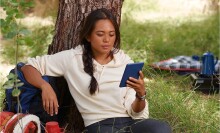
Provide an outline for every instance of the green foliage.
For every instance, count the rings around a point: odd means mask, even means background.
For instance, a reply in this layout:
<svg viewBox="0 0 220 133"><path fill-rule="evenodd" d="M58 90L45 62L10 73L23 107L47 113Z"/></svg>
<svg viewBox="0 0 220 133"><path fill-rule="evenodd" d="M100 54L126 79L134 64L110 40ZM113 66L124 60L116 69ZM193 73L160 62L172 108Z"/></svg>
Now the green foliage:
<svg viewBox="0 0 220 133"><path fill-rule="evenodd" d="M145 28L142 27L143 25L135 23L134 21L130 20L128 21L130 22L124 21L123 22L121 26L121 31L122 45L122 49L123 49L136 61L140 61L141 58L143 60L141 61L149 62L150 58L152 55L153 54L151 48L152 43L152 39L151 36L148 36L146 31Z"/></svg>
<svg viewBox="0 0 220 133"><path fill-rule="evenodd" d="M27 33L26 28L22 27L20 28L16 20L16 19L25 17L24 16L24 11L33 6L33 3L31 2L27 2L24 0L19 1L15 0L2 0L1 2L1 6L6 13L6 15L7 15L5 19L0 19L0 25L2 34L3 32L4 38L13 38L18 34L23 34Z"/></svg>
<svg viewBox="0 0 220 133"><path fill-rule="evenodd" d="M27 57L33 57L39 55L45 54L47 51L47 47L52 38L52 26L42 27L38 27L34 29L29 29L18 21L16 20L24 17L24 12L28 9L33 6L33 2L19 1L20 2L11 0L9 1L4 1L2 2L2 6L6 12L7 16L5 19L1 19L1 31L3 34L4 40L3 49L2 54L6 61L12 64L13 64L17 61L16 60L20 61L24 61ZM15 46L19 44L19 47ZM20 51L17 54L16 51Z"/></svg>
<svg viewBox="0 0 220 133"><path fill-rule="evenodd" d="M12 95L12 96L17 97L19 96L21 92L18 88L19 87L23 85L25 83L21 82L17 77L17 74L10 73L7 77L8 80L4 83L3 88L6 89L13 88Z"/></svg>
<svg viewBox="0 0 220 133"><path fill-rule="evenodd" d="M151 63L157 61L181 55L191 56L194 55L202 56L202 54L210 50L215 56L219 56L219 44L218 17L218 13L209 17L202 21L197 22L193 21L188 21L185 23L170 23L169 21L159 22L152 22L138 23L131 19L124 19L121 24L122 44L123 48L127 51L131 50L135 51L133 55L139 50L143 50L147 52L145 58L147 58L147 63Z"/></svg>
<svg viewBox="0 0 220 133"><path fill-rule="evenodd" d="M30 32L33 33L25 36L24 36L18 48L19 53L18 54L18 61L24 61L28 58L26 57L33 57L45 54L47 53L47 48L50 43L52 39L53 26L43 26L45 27L40 27L33 29L34 30ZM4 43L3 48L2 55L9 63L13 64L15 61L14 55L16 47L15 46L13 42L13 40L6 40L8 41Z"/></svg>
<svg viewBox="0 0 220 133"><path fill-rule="evenodd" d="M4 106L2 103L3 103L5 96L4 89L2 88L3 86L4 81L3 80L3 76L1 72L0 73L0 80L1 78L0 83L0 110L1 112Z"/></svg>
<svg viewBox="0 0 220 133"><path fill-rule="evenodd" d="M7 77L8 80L7 80L3 86L4 89L13 88L17 89L19 87L23 85L24 83L20 81L17 77L17 74L10 73Z"/></svg>
<svg viewBox="0 0 220 133"><path fill-rule="evenodd" d="M215 56L219 56L219 13L216 14L199 21L190 20L183 22L176 21L174 22L167 21L157 22L152 22L148 21L141 23L132 20L131 16L138 11L149 11L156 10L157 7L151 5L156 1L154 0L141 1L143 6L139 7L139 3L133 0L127 0L129 1L124 1L121 27L122 47L126 53L130 55L134 61L145 61L145 67L143 71L146 77L150 79L150 81L146 82L147 94L149 103L150 117L165 120L171 125L174 133L184 132L194 132L198 133L202 132L213 133L220 131L219 124L219 105L218 94L209 95L203 94L192 90L192 82L188 76L180 76L173 72L160 71L156 71L150 67L148 65L154 62L180 55L185 55L189 56L193 55L197 55L201 56L205 51L211 51ZM26 28L20 24L17 24L15 20L15 16L22 17L22 15L13 15L13 13L18 13L17 8L15 9L7 9L8 13L12 12L5 21L1 20L1 27L5 27L2 30L5 37L15 37L16 33L20 33L19 35L26 34L16 41L12 39L4 47L3 56L12 63L15 63L14 54L16 50L14 43L19 43L19 52L18 54L19 60L24 61L26 57L32 57L38 55L45 54L49 43L51 43L53 26L49 27L40 27L27 33ZM18 4L9 4L16 8ZM0 96L4 98L4 93L0 92ZM16 1L10 0L9 3L17 3ZM6 26L7 22L11 26ZM3 1L4 4L8 2ZM20 31L23 29L24 33Z"/></svg>
<svg viewBox="0 0 220 133"><path fill-rule="evenodd" d="M157 34L158 37L159 35L159 39L155 40L155 45L153 45L154 49L155 49L155 53L158 53L158 57L167 55L166 57L170 56L170 57L178 55L188 55L190 56L194 54L197 55L201 55L206 52L209 51L213 52L217 57L218 55L219 50L218 48L219 44L218 40L219 36L218 24L219 26L218 19L218 14L214 14L216 15L211 16L203 21L199 22L195 22L191 21L175 26L172 28L167 29L161 28L164 29L162 34Z"/></svg>
<svg viewBox="0 0 220 133"><path fill-rule="evenodd" d="M3 100L4 102L5 94L5 89L13 88L12 95L12 96L17 97L18 101L19 104L19 96L21 93L21 91L17 88L23 85L23 81L22 83L17 77L17 74L10 73L7 77L7 79L5 83L1 74L0 75L0 80L1 78L0 85L0 104L1 102L0 106L0 110L1 112L4 107ZM19 106L18 109L20 109L23 107Z"/></svg>
<svg viewBox="0 0 220 133"><path fill-rule="evenodd" d="M166 59L181 55L191 56L194 55L202 56L203 52L210 51L216 56L219 56L219 48L218 13L200 21L188 21L181 23L167 21L159 22L151 22L139 23L129 18L124 18L121 25L122 47L135 61L145 61L145 67L143 71L145 75L151 81L146 82L149 105L150 117L165 120L171 125L174 133L184 132L198 132L196 133L205 132L220 132L219 124L220 120L219 113L219 103L217 94L205 94L193 91L192 80L187 76L180 76L173 72L155 70L148 66L149 64Z"/></svg>
<svg viewBox="0 0 220 133"><path fill-rule="evenodd" d="M140 12L144 13L158 10L157 1L159 0L137 0L139 1L135 0L127 0L123 2L123 6L122 15L123 19L124 17L127 18L131 18L132 16L137 14L138 11L140 14Z"/></svg>
<svg viewBox="0 0 220 133"><path fill-rule="evenodd" d="M6 18L2 19L0 19L0 25L2 34L3 32L3 37L7 39L13 39L14 41L13 45L14 45L15 48L14 57L15 60L14 63L17 64L18 54L18 45L21 44L21 46L24 42L24 36L30 33L29 32L27 29L27 28L19 26L17 19L25 17L24 16L24 11L31 7L32 6L32 2L27 2L24 0L16 1L18 0L6 0L8 1L3 0L2 2L1 0L1 6L6 13ZM13 88L12 95L12 96L17 97L18 103L19 104L19 98L18 98L21 92L19 92L21 91L17 88L23 85L17 78L17 74L15 70L15 74L10 74L7 76L8 80L3 86L3 88ZM20 108L22 108L19 105L18 110Z"/></svg>

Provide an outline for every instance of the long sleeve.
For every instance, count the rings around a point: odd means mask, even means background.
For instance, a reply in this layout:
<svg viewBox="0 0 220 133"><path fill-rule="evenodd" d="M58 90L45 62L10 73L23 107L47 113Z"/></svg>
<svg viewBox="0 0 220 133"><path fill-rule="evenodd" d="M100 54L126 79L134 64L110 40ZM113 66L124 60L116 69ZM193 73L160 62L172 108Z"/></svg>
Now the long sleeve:
<svg viewBox="0 0 220 133"><path fill-rule="evenodd" d="M136 92L131 88L127 87L127 92L125 98L125 106L128 112L129 116L130 116L134 119L139 119L148 118L149 116L148 104L147 100L145 100L146 104L144 109L140 112L137 113L133 111L132 107L131 106L131 105L135 99L135 96Z"/></svg>
<svg viewBox="0 0 220 133"><path fill-rule="evenodd" d="M69 61L74 58L73 54L71 54L71 50L68 50L64 51L57 53L53 55L45 55L40 57L40 56L35 57L37 58L29 58L28 61L27 65L31 65L37 69L42 75L57 76L63 76L64 74L67 70L69 65L68 64Z"/></svg>

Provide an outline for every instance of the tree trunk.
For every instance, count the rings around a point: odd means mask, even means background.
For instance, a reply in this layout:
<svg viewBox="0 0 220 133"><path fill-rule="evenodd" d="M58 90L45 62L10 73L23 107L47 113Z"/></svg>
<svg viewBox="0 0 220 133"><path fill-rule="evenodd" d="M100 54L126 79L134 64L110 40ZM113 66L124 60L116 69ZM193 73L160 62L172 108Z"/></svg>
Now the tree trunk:
<svg viewBox="0 0 220 133"><path fill-rule="evenodd" d="M49 47L48 52L48 54L53 54L63 50L65 50L73 48L79 43L79 32L81 27L81 23L90 12L95 9L101 8L105 8L110 9L115 16L116 16L118 24L120 25L121 11L123 0L60 0L59 5L58 14L55 29L55 34L52 43Z"/></svg>
<svg viewBox="0 0 220 133"><path fill-rule="evenodd" d="M53 38L52 44L49 46L48 50L48 54L52 54L65 50L73 48L78 44L79 44L79 35L80 29L82 24L81 23L90 12L95 9L101 8L105 8L110 9L115 16L116 16L118 24L120 25L121 11L123 0L60 0L59 4L57 20L56 21L55 30L55 34ZM77 108L73 99L70 94L66 81L61 77L62 78L57 78L57 85L60 91L61 98L59 100L58 98L60 107L59 112L61 119L66 119L66 121L60 120L60 125L64 127L68 124L67 129L69 132L74 133L82 132L84 128L84 123L82 117Z"/></svg>

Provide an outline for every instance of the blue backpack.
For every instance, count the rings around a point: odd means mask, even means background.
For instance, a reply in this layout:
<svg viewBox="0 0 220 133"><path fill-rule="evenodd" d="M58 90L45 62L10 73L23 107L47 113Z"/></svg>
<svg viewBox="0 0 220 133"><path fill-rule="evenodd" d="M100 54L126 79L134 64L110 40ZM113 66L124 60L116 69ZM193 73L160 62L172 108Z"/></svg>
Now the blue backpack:
<svg viewBox="0 0 220 133"><path fill-rule="evenodd" d="M61 126L65 126L65 125L70 123L74 120L70 117L69 118L70 114L80 115L81 116L78 110L71 110L77 107L76 106L74 100L71 95L69 91L68 86L64 77L59 77L45 76L41 77L50 84L54 90L57 96L60 107L59 106L59 111L58 115L55 115L51 116L45 111L43 107L41 94L41 90L35 87L26 81L26 80L20 68L26 64L21 62L17 64L17 71L18 79L25 84L17 88L21 90L19 97L19 98L22 109L21 112L24 113L34 114L40 118L41 124L43 126L45 126L46 122L51 121L58 121ZM15 113L18 113L18 109L17 98L12 96L12 94L13 88L7 88L5 91L5 95L4 106L3 111L7 111ZM15 73L15 68L10 71L10 73ZM41 131L43 133L45 132L43 127L42 126ZM78 125L77 120L76 123L72 123L76 125ZM70 127L73 126L74 125L70 125Z"/></svg>
<svg viewBox="0 0 220 133"><path fill-rule="evenodd" d="M21 62L17 64L17 75L19 80L25 84L17 88L20 89L21 93L20 92L19 98L21 106L21 111L19 112L18 109L17 98L12 96L12 94L13 88L8 88L5 90L5 94L4 107L3 111L7 111L15 113L26 113L37 115L42 123L45 123L49 121L58 121L57 115L51 116L44 110L42 102L41 94L41 90L35 87L26 81L26 80L20 68L26 64ZM41 77L46 81L50 83L56 93L57 94L58 94L56 88L57 90L55 83L55 77L45 76ZM9 72L15 74L15 68Z"/></svg>
<svg viewBox="0 0 220 133"><path fill-rule="evenodd" d="M20 113L29 113L30 107L30 102L33 102L33 98L36 96L41 94L41 91L37 88L28 83L25 78L21 70L21 67L25 65L25 64L21 62L17 64L17 75L19 80L24 83L22 86L18 87L19 90L20 88L21 94L20 93L19 98L21 105L21 109L22 109ZM8 111L16 113L18 113L18 109L17 98L12 96L12 94L13 88L7 88L5 92L6 96L5 106L6 104L5 110ZM48 82L49 82L49 80L48 76L43 76L43 79ZM9 72L15 74L15 68Z"/></svg>

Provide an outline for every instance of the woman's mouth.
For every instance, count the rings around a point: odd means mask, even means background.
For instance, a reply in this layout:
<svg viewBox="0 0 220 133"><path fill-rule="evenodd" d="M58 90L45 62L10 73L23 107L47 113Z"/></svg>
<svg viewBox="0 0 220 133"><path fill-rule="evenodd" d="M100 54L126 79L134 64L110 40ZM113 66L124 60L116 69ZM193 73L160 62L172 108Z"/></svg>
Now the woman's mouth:
<svg viewBox="0 0 220 133"><path fill-rule="evenodd" d="M108 45L102 45L102 48L105 49L109 49L110 46Z"/></svg>

